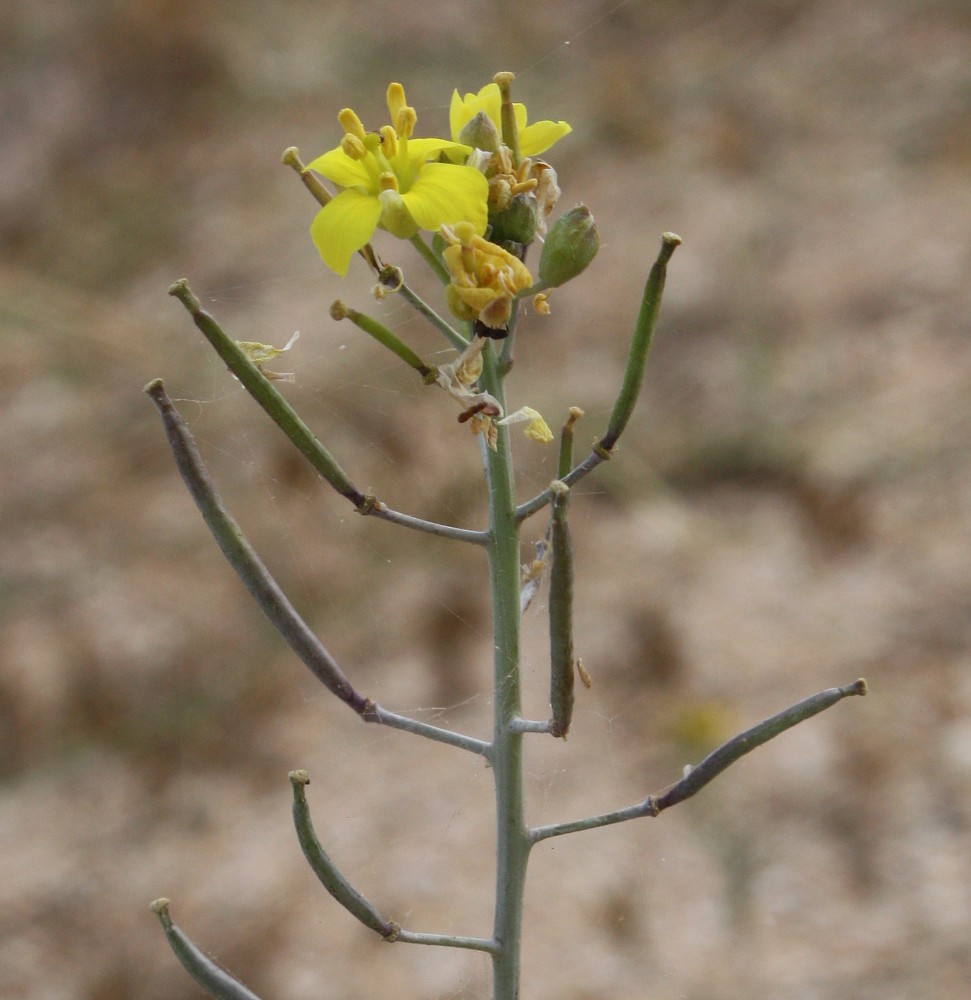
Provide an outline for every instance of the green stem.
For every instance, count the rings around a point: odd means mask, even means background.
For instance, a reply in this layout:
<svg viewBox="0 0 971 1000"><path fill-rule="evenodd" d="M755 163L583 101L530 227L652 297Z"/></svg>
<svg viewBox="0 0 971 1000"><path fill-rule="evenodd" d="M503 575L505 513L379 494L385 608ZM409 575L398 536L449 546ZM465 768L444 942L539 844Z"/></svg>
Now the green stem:
<svg viewBox="0 0 971 1000"><path fill-rule="evenodd" d="M447 285L451 280L451 276L448 270L429 245L422 239L421 235L416 233L410 240L412 244L438 277L442 283Z"/></svg>
<svg viewBox="0 0 971 1000"><path fill-rule="evenodd" d="M523 759L523 733L512 723L521 716L520 650L520 579L519 536L515 507L514 481L508 427L499 427L496 451L484 446L490 505L489 569L493 604L494 680L494 714L492 759L496 796L497 850L496 889L493 937L497 946L493 959L493 1000L516 1000L519 995L520 960L524 889L530 842L524 816ZM490 342L483 353L482 386L504 406L504 393L495 346Z"/></svg>
<svg viewBox="0 0 971 1000"><path fill-rule="evenodd" d="M387 348L421 376L426 384L434 384L438 374L438 368L427 364L391 330L375 319L348 306L338 300L331 305L330 315L336 321L349 318L353 324Z"/></svg>
<svg viewBox="0 0 971 1000"><path fill-rule="evenodd" d="M600 464L609 459L609 453L599 451L597 445L585 459L571 470L568 474L557 476L563 483L571 488L596 468ZM516 517L520 522L530 517L550 503L551 491L547 488L517 508Z"/></svg>
<svg viewBox="0 0 971 1000"><path fill-rule="evenodd" d="M368 512L371 517L440 537L482 545L488 544L488 532L432 522L394 510L380 501L375 501L373 508Z"/></svg>
<svg viewBox="0 0 971 1000"><path fill-rule="evenodd" d="M491 755L491 744L460 733L434 726L387 710L370 701L363 715L364 720L418 735L433 741L463 749L490 759Z"/></svg>
<svg viewBox="0 0 971 1000"><path fill-rule="evenodd" d="M451 324L439 315L412 289L407 284L402 282L394 289L403 297L422 315L426 317L446 338L450 343L460 351L468 347L469 340L453 328Z"/></svg>
<svg viewBox="0 0 971 1000"><path fill-rule="evenodd" d="M393 940L395 942L480 951L490 954L494 954L496 950L496 943L490 939L456 935L409 931L401 929Z"/></svg>

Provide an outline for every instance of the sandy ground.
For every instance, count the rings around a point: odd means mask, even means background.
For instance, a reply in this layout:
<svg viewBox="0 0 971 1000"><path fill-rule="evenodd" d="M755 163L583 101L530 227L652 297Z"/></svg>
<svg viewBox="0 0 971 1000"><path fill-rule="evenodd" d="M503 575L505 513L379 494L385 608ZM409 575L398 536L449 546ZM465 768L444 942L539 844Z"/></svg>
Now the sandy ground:
<svg viewBox="0 0 971 1000"><path fill-rule="evenodd" d="M302 861L290 823L288 769L307 767L314 815L329 852L380 908L410 929L488 934L491 915L491 776L476 758L362 724L320 688L268 628L217 553L176 474L142 384L160 375L181 403L225 497L268 563L360 688L389 707L484 736L488 731L489 621L481 554L361 518L319 484L211 355L166 288L182 274L238 339L281 343L299 328L288 395L357 481L401 509L473 527L483 524L477 452L452 411L327 310L336 296L379 315L425 354L446 358L439 337L395 298L373 304L363 266L343 282L324 271L306 234L314 204L278 155L293 144L308 158L335 144L341 106L379 124L386 83L400 79L427 135L446 130L448 98L510 68L533 118L567 119L576 131L552 151L567 207L583 200L599 221L604 249L585 277L553 298L553 316L527 318L509 393L558 422L571 404L586 409L580 441L601 433L616 389L643 281L663 230L681 234L642 402L615 459L579 488L573 506L578 565L577 648L594 677L565 744L537 737L529 749L530 821L546 823L629 804L666 785L722 738L813 692L865 674L872 688L745 759L703 794L661 817L544 843L531 860L523 998L845 999L964 998L971 975L971 481L967 443L971 435L971 17L964 2L518 3L259 3L13 2L0 15L0 330L5 353L0 375L0 622L0 996L14 1000L176 1000L200 995L174 962L147 904L164 893L179 923L268 1000L485 998L489 968L477 955L381 944L326 896ZM526 621L527 710L547 714L543 593ZM524 499L552 478L552 453L522 441L518 485Z"/></svg>

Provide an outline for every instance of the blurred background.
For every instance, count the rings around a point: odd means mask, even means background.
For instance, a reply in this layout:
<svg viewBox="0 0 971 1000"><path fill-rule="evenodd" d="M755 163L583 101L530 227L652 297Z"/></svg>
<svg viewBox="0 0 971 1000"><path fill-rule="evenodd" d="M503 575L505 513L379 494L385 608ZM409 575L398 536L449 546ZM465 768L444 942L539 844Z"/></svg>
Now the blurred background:
<svg viewBox="0 0 971 1000"><path fill-rule="evenodd" d="M476 91L498 70L511 70L532 118L567 119L576 131L551 151L567 208L583 200L598 219L604 248L585 276L553 297L553 316L526 318L509 396L559 424L571 404L585 408L578 442L603 432L645 278L663 230L680 233L643 399L615 459L576 490L577 645L595 685L581 691L569 742L529 742L530 821L546 823L632 804L667 784L724 738L812 692L866 675L872 688L744 759L699 797L657 818L542 843L530 862L524 998L959 998L971 977L971 574L971 459L971 9L963 0L475 2L8 0L0 13L0 517L0 995L11 1000L187 1000L200 994L176 964L147 904L167 894L176 921L267 1000L486 997L488 964L477 954L386 945L340 910L305 867L290 824L288 769L307 767L317 830L333 857L380 909L410 929L488 935L491 919L492 786L480 761L399 733L374 731L321 689L271 631L219 555L179 480L143 383L161 375L188 419L224 496L269 565L359 688L389 708L487 736L490 625L481 554L360 517L319 483L215 359L167 288L181 275L236 339L297 344L278 367L296 374L284 391L357 482L399 509L468 526L484 523L477 452L453 409L327 309L336 296L387 321L423 354L446 360L441 338L394 297L375 304L362 264L343 282L323 268L306 232L316 206L279 154L294 144L307 161L338 142L337 111L351 105L371 129L384 123L386 84L402 81L424 135L444 134L451 90ZM545 591L526 620L527 711L546 718ZM523 500L549 483L553 454L517 436ZM416 270L408 247L378 239L380 253Z"/></svg>

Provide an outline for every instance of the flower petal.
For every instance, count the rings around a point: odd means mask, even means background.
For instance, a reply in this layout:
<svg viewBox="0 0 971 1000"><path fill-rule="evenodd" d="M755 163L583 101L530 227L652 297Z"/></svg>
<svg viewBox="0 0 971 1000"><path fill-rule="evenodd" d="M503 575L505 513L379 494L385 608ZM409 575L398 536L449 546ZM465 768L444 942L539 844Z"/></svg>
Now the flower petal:
<svg viewBox="0 0 971 1000"><path fill-rule="evenodd" d="M474 168L446 163L429 163L423 167L420 174L409 191L403 193L402 197L412 216L421 228L427 230L436 230L443 224L468 221L475 227L476 233L481 234L485 231L487 220L488 183L484 175Z"/></svg>
<svg viewBox="0 0 971 1000"><path fill-rule="evenodd" d="M317 213L310 230L312 238L325 264L342 277L346 275L351 256L369 241L373 235L381 213L381 203L377 198L349 188L340 193Z"/></svg>
<svg viewBox="0 0 971 1000"><path fill-rule="evenodd" d="M452 138L456 139L464 126L482 110L499 128L500 124L501 96L498 85L493 82L486 85L476 94L467 93L464 98L460 97L458 91L453 91L450 108L450 127Z"/></svg>
<svg viewBox="0 0 971 1000"><path fill-rule="evenodd" d="M308 169L312 169L337 185L344 188L357 188L375 193L377 189L375 178L365 165L365 160L356 160L346 154L340 146L321 155L308 164Z"/></svg>
<svg viewBox="0 0 971 1000"><path fill-rule="evenodd" d="M521 155L533 157L547 150L561 138L572 132L572 127L565 122L540 121L521 129L519 137Z"/></svg>
<svg viewBox="0 0 971 1000"><path fill-rule="evenodd" d="M467 153L471 152L471 148L461 143L447 139L429 138L412 138L408 140L407 148L409 160L418 159L422 161L433 159L438 152L443 150L450 151L454 149L458 151Z"/></svg>

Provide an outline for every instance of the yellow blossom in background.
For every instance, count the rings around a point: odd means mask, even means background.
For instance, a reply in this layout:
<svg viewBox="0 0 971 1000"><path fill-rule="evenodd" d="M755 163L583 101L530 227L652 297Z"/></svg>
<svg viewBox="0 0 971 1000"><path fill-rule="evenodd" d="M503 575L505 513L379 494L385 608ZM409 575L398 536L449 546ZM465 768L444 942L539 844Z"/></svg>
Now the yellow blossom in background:
<svg viewBox="0 0 971 1000"><path fill-rule="evenodd" d="M391 121L377 133L367 133L355 112L345 108L338 117L346 133L340 145L312 161L308 166L343 189L319 211L311 226L311 235L326 265L344 277L352 255L370 241L376 229L380 227L400 238L412 238L420 229L435 231L442 225L466 220L479 235L486 230L488 185L483 173L469 165L436 161L442 151L470 152L469 148L442 138L411 138L418 116L405 102L404 88L395 82L388 87L387 100Z"/></svg>
<svg viewBox="0 0 971 1000"><path fill-rule="evenodd" d="M502 248L478 235L471 224L463 222L452 227L442 226L441 234L448 244L443 253L443 261L453 279L446 289L447 302L453 313L463 320L479 320L491 329L504 329L510 320L515 295L533 285L533 277L522 261Z"/></svg>
<svg viewBox="0 0 971 1000"><path fill-rule="evenodd" d="M458 137L465 125L481 112L487 116L501 133L501 97L499 87L494 81L479 90L477 94L468 93L462 98L457 91L453 91L450 108L450 127L453 140L457 142ZM542 121L529 125L527 111L524 104L514 102L513 106L519 137L520 152L522 156L534 156L550 148L560 139L572 131L571 126L564 122Z"/></svg>

